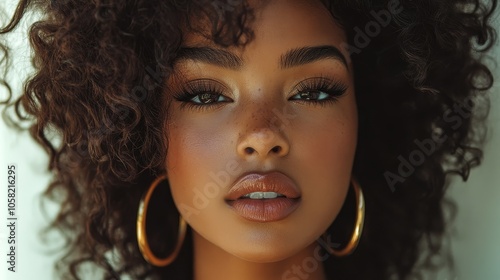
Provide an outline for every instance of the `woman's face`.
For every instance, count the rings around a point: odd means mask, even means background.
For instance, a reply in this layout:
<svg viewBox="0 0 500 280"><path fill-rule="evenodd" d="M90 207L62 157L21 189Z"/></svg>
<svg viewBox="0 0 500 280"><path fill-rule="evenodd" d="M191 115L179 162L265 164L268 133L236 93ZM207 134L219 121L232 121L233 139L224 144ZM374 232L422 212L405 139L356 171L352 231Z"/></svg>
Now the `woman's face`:
<svg viewBox="0 0 500 280"><path fill-rule="evenodd" d="M166 166L172 193L177 208L196 234L225 251L242 259L260 262L278 261L296 254L315 241L331 224L340 210L348 190L357 138L357 114L352 69L348 55L341 47L346 38L343 31L319 1L271 1L256 10L256 18L252 27L256 38L243 49L232 47L224 50L197 34L187 34L183 46L188 47L207 47L230 53L232 58L221 58L219 53L213 52L205 57L201 50L184 53L175 66L176 75L168 81L169 121L167 125L168 150ZM275 214L271 208L281 203L270 202L267 209L262 200L249 206L244 203L242 212L236 211L226 199L234 183L243 176L251 173L280 175L277 184L285 184L284 175L301 197L293 200L293 207L282 213ZM181 96L186 89L197 96ZM258 187L269 188L265 181ZM286 198L275 198L281 200L291 201Z"/></svg>

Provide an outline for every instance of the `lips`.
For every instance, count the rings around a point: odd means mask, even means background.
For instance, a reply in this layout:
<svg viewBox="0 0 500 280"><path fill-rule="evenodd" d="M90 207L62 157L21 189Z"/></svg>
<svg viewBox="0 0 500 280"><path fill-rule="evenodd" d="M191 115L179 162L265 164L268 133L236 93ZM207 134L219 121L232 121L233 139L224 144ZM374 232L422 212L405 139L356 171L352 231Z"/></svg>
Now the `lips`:
<svg viewBox="0 0 500 280"><path fill-rule="evenodd" d="M282 173L277 172L267 173L268 174L252 173L244 176L237 180L226 196L225 201L235 213L244 218L251 221L262 222L269 222L281 220L285 218L293 212L299 206L301 194L294 182L287 176Z"/></svg>

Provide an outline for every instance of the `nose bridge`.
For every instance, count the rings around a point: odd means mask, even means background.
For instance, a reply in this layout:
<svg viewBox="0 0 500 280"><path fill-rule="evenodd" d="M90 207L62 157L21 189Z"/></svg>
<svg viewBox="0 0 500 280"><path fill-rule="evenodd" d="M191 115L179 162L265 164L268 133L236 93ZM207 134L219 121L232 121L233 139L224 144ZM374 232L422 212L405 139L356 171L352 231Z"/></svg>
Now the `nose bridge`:
<svg viewBox="0 0 500 280"><path fill-rule="evenodd" d="M271 129L275 127L274 120L273 112L273 108L269 101L264 104L260 103L255 103L250 107L249 118L247 124L251 130L257 131L262 130Z"/></svg>
<svg viewBox="0 0 500 280"><path fill-rule="evenodd" d="M276 112L279 112L277 103L265 98L263 102L250 101L242 110L240 120L244 123L240 127L239 137L237 149L240 156L247 157L256 154L263 158L272 155L282 156L287 154L289 149L289 144L285 134L283 124L281 124Z"/></svg>
<svg viewBox="0 0 500 280"><path fill-rule="evenodd" d="M280 108L279 102L274 102L268 98L261 98L265 101L259 102L254 100L247 103L248 105L243 109L244 111L243 117L245 124L247 133L260 133L264 132L281 134L281 133L284 128L280 118L279 117Z"/></svg>

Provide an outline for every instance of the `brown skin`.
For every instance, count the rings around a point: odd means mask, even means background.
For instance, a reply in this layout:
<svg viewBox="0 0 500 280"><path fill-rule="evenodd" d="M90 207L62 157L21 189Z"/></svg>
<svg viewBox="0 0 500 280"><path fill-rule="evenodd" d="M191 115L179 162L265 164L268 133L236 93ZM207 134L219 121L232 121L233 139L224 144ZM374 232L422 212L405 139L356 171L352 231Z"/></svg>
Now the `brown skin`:
<svg viewBox="0 0 500 280"><path fill-rule="evenodd" d="M255 39L243 49L226 49L243 59L244 67L238 70L230 69L195 60L182 60L176 65L177 77L169 81L167 97L170 103L170 120L167 125L169 143L166 164L172 194L177 208L193 230L194 258L194 274L196 280L224 279L281 279L284 272L300 265L306 257L313 256L317 238L323 234L339 213L349 187L357 139L357 113L351 64L346 66L338 60L329 58L283 70L278 67L279 57L290 49L307 46L334 45L340 50L346 36L321 3L309 1L273 1L267 5L256 10L256 18L254 23ZM226 205L224 198L235 180L243 174L250 172L266 172L271 170L282 172L291 178L299 188L302 196L300 206L285 219L273 222L259 223L246 220L235 213ZM171 96L183 85L195 79L209 79L232 102L222 102L203 110L185 107ZM308 101L289 100L298 93L294 86L308 78L327 77L346 85L347 91L334 103L326 103L324 107ZM187 34L184 46L217 46L196 34ZM215 183L217 187L202 207L194 201L197 193L206 193L206 185ZM307 276L313 280L326 278L320 261L319 268ZM220 177L223 184L217 182L210 173L228 174L229 179ZM278 118L276 112L281 112L289 118Z"/></svg>
<svg viewBox="0 0 500 280"><path fill-rule="evenodd" d="M192 252L186 252L169 268L153 268L141 258L134 229L137 203L147 187L166 166L163 145L167 135L160 127L168 123L162 116L166 112L157 82L169 69L168 60L177 56L174 50L184 34L173 31L185 17L212 14L214 8L203 1L42 1L19 0L17 11L0 36L14 32L26 14L37 13L40 20L31 25L29 34L36 69L18 97L1 102L13 126L25 127L25 117L34 120L30 127L31 136L50 154L49 169L55 176L44 193L44 199L63 205L48 227L64 234L68 245L56 266L58 278L80 279L79 271L92 264L104 270L107 278L119 278L122 274L135 278L186 279L185 265L192 264ZM442 244L450 220L446 218L457 206L444 199L450 174L459 174L465 181L472 168L481 162L489 94L493 92L493 75L482 59L496 42L491 22L498 0L461 5L463 1L427 1L425 6L410 0L400 2L402 10L353 61L356 72L356 94L360 121L354 173L359 175L367 202L367 218L361 243L354 256L341 261L331 258L324 263L324 270L331 279L378 279L424 277L426 270L435 270L435 259L443 260L444 268L451 268L451 254ZM236 228L246 224L234 218L223 220L211 216L220 206L217 194L194 216L181 207L200 189L184 182L181 172L199 177L208 169L189 142L182 143L180 135L191 142L193 136L178 128L201 120L195 112L179 111L172 121L175 154L170 154L169 167L178 206L197 234L210 242L196 244L197 275L219 276L202 269L209 266L231 278L243 279L242 266L259 273L268 268L257 270L239 258L222 268L215 266L225 260L209 248L217 248L226 259L235 256L233 245L236 238L227 234L223 243L203 226L197 216L204 215L227 232L226 222ZM217 161L209 157L214 171L225 171L220 164L228 156L239 159L230 179L251 168L276 168L288 172L298 181L306 199L312 200L311 185L311 164L321 167L320 158L299 170L303 162L315 153L313 142L323 140L311 134L309 145L301 150L295 148L301 143L290 127L303 125L305 113L277 131L290 143L287 155L266 160L267 165L254 162L263 158L241 160L236 152L236 134L246 137L252 130L244 124L253 120L234 114L225 119L233 135ZM365 27L388 1L367 0L326 1L331 7L346 30L350 42L355 41L355 27ZM431 139L439 127L447 137L412 175L395 185L392 193L383 173L398 172L398 156L406 158L416 148L415 139ZM201 26L213 26L215 41L234 45L240 34L249 35L245 18L252 15L240 7L227 15L222 26L216 17ZM274 81L275 89L260 79L264 71L247 76L254 91L269 96L290 89L278 78L286 73L274 70L265 81ZM271 263L270 273L279 274L279 270L310 253L301 238L288 243L292 251L306 252L300 256L272 249L284 257L281 268L278 262ZM474 102L473 114L482 118L463 118L460 126L442 119L457 103L467 104L472 98ZM151 244L173 245L170 238L163 240L157 235L177 226L172 221L157 219L149 222ZM237 97L249 92L234 72L211 69L210 76L228 74L218 78L239 91L229 91ZM276 21L290 25L321 21L323 10L318 9L315 18L289 23L288 9L276 10ZM309 65L300 72L287 71L286 79L290 84L316 74ZM186 151L196 155L188 159L205 168L201 170L184 171ZM278 46L293 43L283 40L252 57L273 56ZM197 75L209 65L185 64L186 71ZM108 265L105 257L110 250L120 256L120 262ZM289 219L301 217L302 211L310 211L311 204L306 201ZM301 36L303 25L276 35L284 38L290 31ZM216 112L205 111L204 118L226 110L231 103L220 107ZM346 96L332 110L342 110L350 100ZM49 131L59 134L65 143L54 142ZM271 229L288 226L284 222L266 224ZM12 71L4 58L2 67L7 77ZM260 31L253 50L265 42ZM208 126L195 132L209 131L214 125L207 120ZM148 90L136 96L138 85ZM249 250L244 242L239 257ZM289 110L297 102L283 102ZM329 187L343 189L345 185L338 183ZM227 190L228 183L218 188L222 193ZM236 278L228 267L240 271ZM271 278L263 273L253 279ZM260 225L251 225L252 232L258 231ZM256 108L247 103L246 113ZM307 154L298 160L297 151ZM348 75L338 70L339 79ZM0 44L0 48L8 50L8 44ZM348 171L331 169L342 175ZM265 24L267 30L279 28ZM211 256L202 255L204 248ZM9 82L0 78L7 88ZM279 5L276 1L261 1ZM303 0L302 4L317 3ZM190 34L191 43L197 38ZM348 168L349 161L340 166ZM233 110L225 114L243 112Z"/></svg>

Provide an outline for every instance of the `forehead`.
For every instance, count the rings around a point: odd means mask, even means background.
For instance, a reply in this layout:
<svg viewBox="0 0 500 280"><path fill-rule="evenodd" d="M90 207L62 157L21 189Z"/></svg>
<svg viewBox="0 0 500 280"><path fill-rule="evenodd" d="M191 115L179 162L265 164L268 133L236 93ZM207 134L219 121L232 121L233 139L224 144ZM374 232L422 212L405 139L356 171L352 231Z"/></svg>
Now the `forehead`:
<svg viewBox="0 0 500 280"><path fill-rule="evenodd" d="M255 37L249 44L242 48L232 47L226 49L239 56L245 61L257 57L264 59L274 59L290 49L306 46L333 45L337 46L346 57L350 54L341 48L342 44L346 42L345 34L343 30L336 22L330 13L322 3L318 0L274 0L270 1L252 0L247 2L254 10L255 19L249 27L254 31ZM198 34L189 32L184 35L183 46L208 46L217 47L212 41ZM203 26L210 26L210 24L206 24Z"/></svg>

